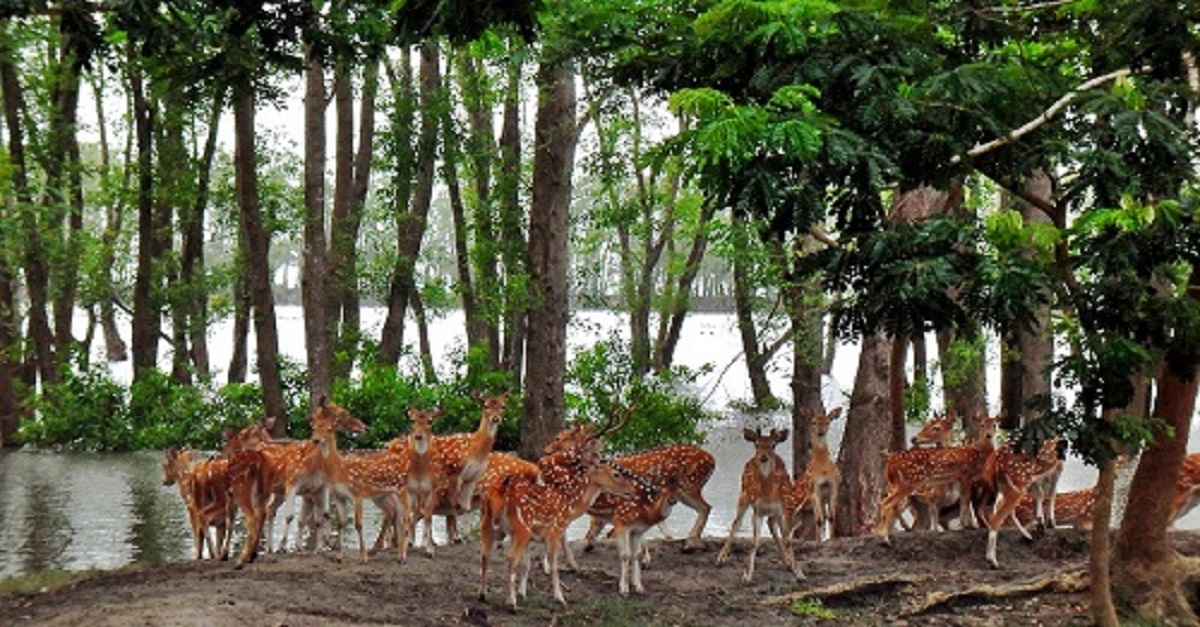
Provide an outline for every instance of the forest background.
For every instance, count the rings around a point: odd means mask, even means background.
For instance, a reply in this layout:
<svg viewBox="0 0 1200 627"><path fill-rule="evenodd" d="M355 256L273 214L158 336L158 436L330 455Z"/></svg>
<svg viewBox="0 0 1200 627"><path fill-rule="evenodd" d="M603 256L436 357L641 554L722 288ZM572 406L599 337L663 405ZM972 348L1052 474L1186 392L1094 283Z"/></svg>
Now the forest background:
<svg viewBox="0 0 1200 627"><path fill-rule="evenodd" d="M569 417L599 417L636 406L624 447L697 436L704 418L699 401L680 393L673 355L686 314L698 306L732 306L737 315L755 407L773 406L763 368L778 351L789 351L796 467L805 464L809 410L823 410L819 384L831 336L862 341L839 462L846 485L838 502L838 534L854 535L874 521L884 451L902 447L904 421L924 413L932 382L924 337L936 333L944 407L966 417L985 410L982 338L995 337L1004 353L1000 406L1018 441L1030 445L1057 433L1101 470L1092 571L1096 621L1115 625L1117 609L1109 593L1108 519L1116 453L1141 453L1111 560L1122 611L1160 620L1196 620L1179 586L1193 571L1166 544L1168 508L1194 411L1200 355L1200 235L1195 219L1199 8L1190 2L762 1L361 2L5 1L0 4L0 87L4 105L0 269L0 442L114 449L212 443L220 427L264 414L280 416L279 433L303 433L305 408L323 396L345 403L383 436L405 428L394 407L438 403L453 417L444 429L470 425L475 393L518 388L504 442L533 457ZM571 308L591 304L628 313L628 336L603 343L568 367L564 335ZM433 364L423 335L431 311L462 308L467 349L455 364ZM304 306L304 368L280 359L274 306L291 299ZM261 109L301 97L304 132L299 147L257 132ZM234 318L234 357L228 366L209 363L206 329L225 316ZM111 360L131 358L134 381L126 388L86 358L97 335ZM360 329L364 301L388 309L378 337ZM98 105L95 129L81 126L80 103ZM132 320L128 348L115 329L122 308ZM217 149L222 124L232 124L233 154ZM78 311L89 315L83 338L71 332Z"/></svg>

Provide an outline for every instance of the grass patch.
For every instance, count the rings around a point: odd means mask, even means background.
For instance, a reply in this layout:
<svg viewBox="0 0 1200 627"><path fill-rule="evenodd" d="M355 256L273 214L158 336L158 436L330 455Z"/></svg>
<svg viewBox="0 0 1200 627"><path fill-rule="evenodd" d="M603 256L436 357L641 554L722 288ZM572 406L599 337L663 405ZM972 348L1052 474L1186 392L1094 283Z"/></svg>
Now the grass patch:
<svg viewBox="0 0 1200 627"><path fill-rule="evenodd" d="M89 578L102 571L74 571L55 570L3 579L0 579L0 596L4 596L49 591Z"/></svg>
<svg viewBox="0 0 1200 627"><path fill-rule="evenodd" d="M822 620L836 620L838 617L837 613L832 609L825 607L821 599L817 598L805 598L794 601L790 609L793 614L800 617L804 617Z"/></svg>

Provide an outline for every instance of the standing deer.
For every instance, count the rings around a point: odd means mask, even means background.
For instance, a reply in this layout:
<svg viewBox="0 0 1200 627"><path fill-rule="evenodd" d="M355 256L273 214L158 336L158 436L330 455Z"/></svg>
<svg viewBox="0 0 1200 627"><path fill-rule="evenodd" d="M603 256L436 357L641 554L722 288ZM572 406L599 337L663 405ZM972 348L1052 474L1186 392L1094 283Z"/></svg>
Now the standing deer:
<svg viewBox="0 0 1200 627"><path fill-rule="evenodd" d="M616 538L620 563L619 593L623 596L629 595L630 572L634 590L640 594L645 592L641 579L641 571L644 534L650 528L659 524L667 518L672 507L678 499L679 487L674 477L667 478L667 485L659 487L632 471L616 466L622 474L630 479L635 488L634 494L628 496L606 495L612 506L607 518L613 525L612 535Z"/></svg>
<svg viewBox="0 0 1200 627"><path fill-rule="evenodd" d="M422 411L415 408L409 408L409 414L412 426L408 438L408 450L405 485L402 495L403 508L410 523L405 526L410 530L399 537L402 560L405 556L407 543L405 540L413 530L418 519L422 520L424 525L424 544L427 553L431 558L434 554L434 542L432 532L432 520L434 508L434 482L436 471L431 453L433 439L432 426L433 421L440 413L440 409Z"/></svg>
<svg viewBox="0 0 1200 627"><path fill-rule="evenodd" d="M470 511L477 485L486 470L499 428L503 420L506 406L509 398L509 392L497 396L483 397L483 409L479 426L476 432L470 436L463 458L463 462L457 472L455 490L457 506L460 512Z"/></svg>
<svg viewBox="0 0 1200 627"><path fill-rule="evenodd" d="M328 402L322 397L317 408L310 417L312 428L311 440L313 447L307 454L305 467L319 469L308 477L315 477L321 482L319 488L319 509L316 517L317 537L325 538L325 518L328 514L331 497L346 502L352 502L354 497L349 487L349 481L341 453L338 448L336 434L340 429L356 434L365 432L367 426L352 416L340 405ZM292 504L288 494L294 495L297 487L293 484L285 489L285 505L290 508ZM339 543L339 550L344 549L344 544ZM287 530L285 521L285 540Z"/></svg>
<svg viewBox="0 0 1200 627"><path fill-rule="evenodd" d="M982 476L988 458L994 449L995 430L1001 419L978 416L975 418L980 434L980 441L965 446L929 449L915 449L889 454L885 463L884 473L887 484L887 493L880 505L876 533L886 544L890 544L890 531L897 516L913 494L921 490L953 483L958 485L961 520L964 528L977 526L971 499L972 484Z"/></svg>
<svg viewBox="0 0 1200 627"><path fill-rule="evenodd" d="M988 539L986 557L993 567L999 568L996 552L999 529L1010 518L1021 534L1030 541L1032 537L1014 514L1021 500L1026 494L1034 481L1055 470L1060 461L1058 455L1058 438L1052 438L1043 442L1037 457L1031 457L1014 449L1011 444L994 451L987 461L983 480L997 495L993 513L985 518L988 529Z"/></svg>
<svg viewBox="0 0 1200 627"><path fill-rule="evenodd" d="M193 452L170 448L165 451L163 464L164 485L177 485L187 511L194 541L195 559L202 559L205 546L211 558L227 559L229 541L234 523L236 507L228 496L228 458L215 458L193 462ZM209 533L209 526L216 528L216 539Z"/></svg>
<svg viewBox="0 0 1200 627"><path fill-rule="evenodd" d="M755 454L744 466L741 481L741 487L735 517L728 537L716 560L719 565L729 558L733 541L747 508L752 509L752 543L746 568L743 574L743 581L750 582L753 575L762 519L766 518L768 529L780 550L783 560L798 581L805 578L795 559L791 548L792 515L795 508L792 502L792 483L783 460L774 451L775 447L787 439L790 431L773 429L766 435L760 429L752 430L745 428L742 437L755 445Z"/></svg>
<svg viewBox="0 0 1200 627"><path fill-rule="evenodd" d="M371 555L378 550L385 530L390 529L394 537L402 539L397 544L401 561L407 556L404 550L407 545L405 530L402 525L403 515L400 494L405 487L405 473L408 463L409 450L405 439L397 439L389 442L387 447L379 451L357 451L342 457L349 489L354 499L354 525L359 539L360 560L366 561L367 557L362 530L363 500L372 500L383 512L383 521L381 525L380 538L370 552Z"/></svg>
<svg viewBox="0 0 1200 627"><path fill-rule="evenodd" d="M839 407L826 414L810 413L811 424L810 435L810 458L804 475L811 483L811 498L818 539L825 539L825 526L828 522L828 537L832 539L835 527L835 515L840 479L840 472L828 448L827 437L830 424L840 416L842 409ZM805 501L797 501L797 507L804 508Z"/></svg>
<svg viewBox="0 0 1200 627"><path fill-rule="evenodd" d="M268 461L266 456L262 451L251 448L243 448L240 441L236 438L226 441L227 452L229 457L228 474L231 495L245 518L246 534L243 549L236 562L235 569L240 569L247 563L254 560L257 556L264 523L269 514L271 496L277 479L274 468Z"/></svg>

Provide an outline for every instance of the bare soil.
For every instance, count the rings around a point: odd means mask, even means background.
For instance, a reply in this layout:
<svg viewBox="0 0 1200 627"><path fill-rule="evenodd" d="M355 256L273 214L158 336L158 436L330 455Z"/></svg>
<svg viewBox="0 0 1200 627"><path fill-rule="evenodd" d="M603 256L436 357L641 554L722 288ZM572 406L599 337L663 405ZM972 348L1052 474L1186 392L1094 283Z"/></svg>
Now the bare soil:
<svg viewBox="0 0 1200 627"><path fill-rule="evenodd" d="M434 559L415 551L401 564L393 554L377 555L362 564L351 546L341 561L336 553L265 555L239 572L228 562L185 562L107 572L49 590L0 596L0 624L103 625L442 625L686 625L723 626L840 623L872 625L1088 625L1086 581L1087 534L1074 529L1050 530L1030 544L1009 529L1002 533L1000 547L1001 569L991 569L984 559L985 535L982 531L895 534L890 549L871 536L820 543L799 542L796 553L808 579L798 583L790 576L769 540L760 547L756 574L749 585L741 581L750 541L738 541L732 561L718 567L714 561L722 540L709 538L703 550L684 552L682 541L652 541L653 562L643 576L647 593L623 598L617 592L618 560L614 544L602 543L591 553L577 552L582 571L564 573L568 607L553 602L548 577L535 565L528 596L514 614L505 605L506 586L502 548L493 555L487 600L477 599L479 548L477 541L439 548ZM1200 555L1200 534L1177 532L1172 539L1184 555Z"/></svg>

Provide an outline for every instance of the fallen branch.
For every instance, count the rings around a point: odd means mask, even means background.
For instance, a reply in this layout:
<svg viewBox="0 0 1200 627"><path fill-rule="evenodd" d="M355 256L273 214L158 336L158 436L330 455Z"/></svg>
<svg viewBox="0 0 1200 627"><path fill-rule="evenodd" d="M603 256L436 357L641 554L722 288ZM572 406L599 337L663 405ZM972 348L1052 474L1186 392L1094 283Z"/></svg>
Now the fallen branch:
<svg viewBox="0 0 1200 627"><path fill-rule="evenodd" d="M790 605L798 600L813 598L829 599L853 594L857 594L883 587L922 583L930 579L929 575L918 575L903 573L895 573L854 580L782 595L767 597L760 602L765 605Z"/></svg>
<svg viewBox="0 0 1200 627"><path fill-rule="evenodd" d="M952 601L966 597L977 597L996 599L1024 596L1046 591L1061 593L1077 593L1087 590L1089 586L1089 579L1085 570L1062 571L1045 577L1018 583L997 585L983 584L952 591L940 590L934 591L911 603L906 604L900 612L900 616L915 616Z"/></svg>

